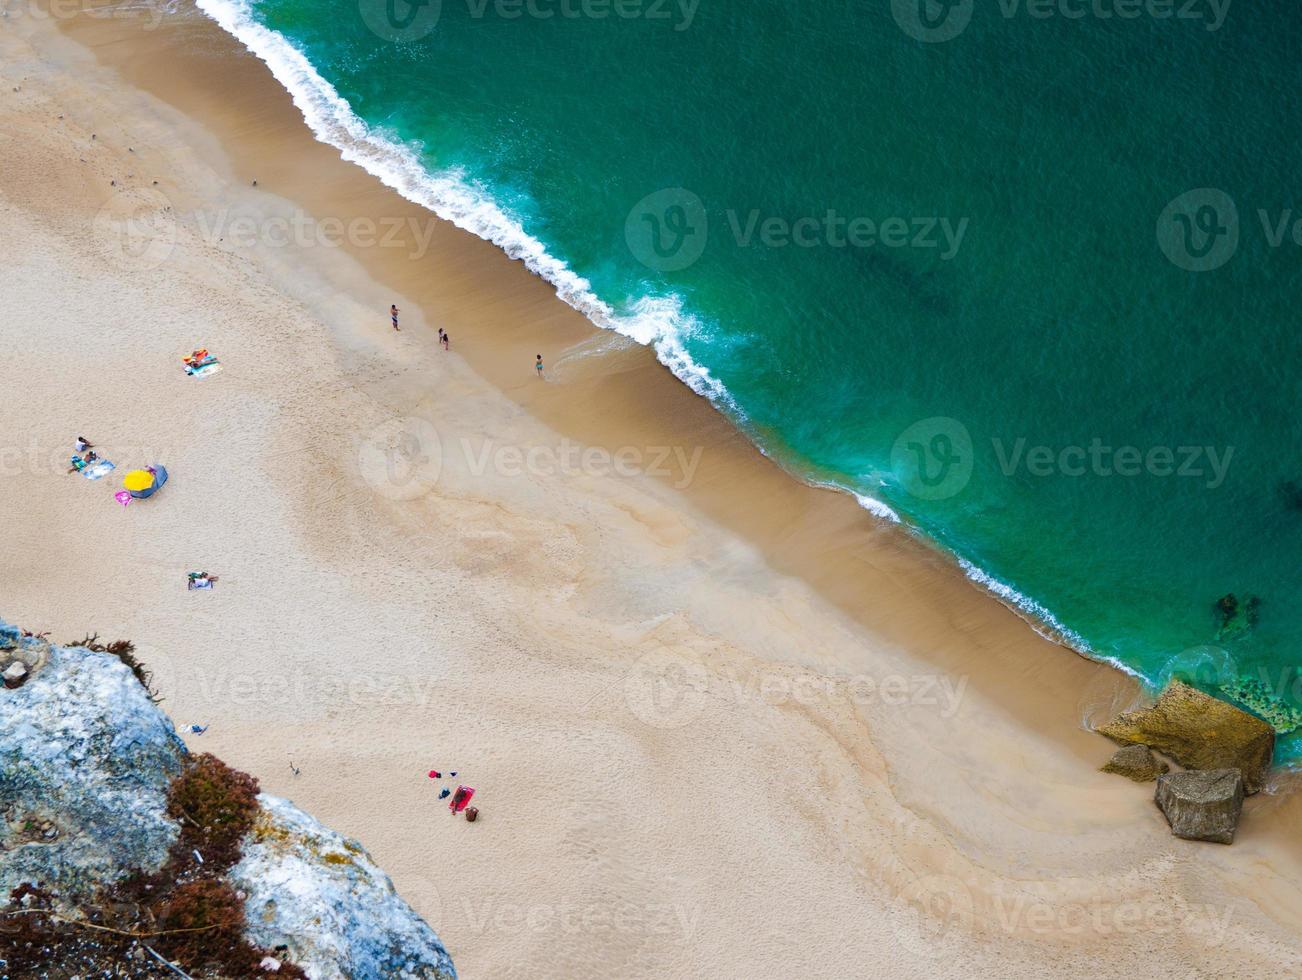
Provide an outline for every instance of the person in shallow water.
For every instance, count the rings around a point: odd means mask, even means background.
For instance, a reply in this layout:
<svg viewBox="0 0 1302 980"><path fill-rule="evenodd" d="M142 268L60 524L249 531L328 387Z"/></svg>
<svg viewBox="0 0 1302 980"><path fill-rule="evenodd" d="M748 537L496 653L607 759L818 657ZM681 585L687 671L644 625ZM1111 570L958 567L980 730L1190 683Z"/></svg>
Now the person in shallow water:
<svg viewBox="0 0 1302 980"><path fill-rule="evenodd" d="M544 367L542 355L537 353L535 365L536 373L539 378L542 378L544 373Z"/></svg>

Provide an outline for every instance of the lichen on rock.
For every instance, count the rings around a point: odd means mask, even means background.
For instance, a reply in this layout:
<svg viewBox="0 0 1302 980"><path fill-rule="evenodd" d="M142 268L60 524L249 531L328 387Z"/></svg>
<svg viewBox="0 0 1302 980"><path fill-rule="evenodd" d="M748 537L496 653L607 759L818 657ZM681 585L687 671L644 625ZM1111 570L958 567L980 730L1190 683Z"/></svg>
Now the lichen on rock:
<svg viewBox="0 0 1302 980"><path fill-rule="evenodd" d="M1235 768L1201 771L1189 771L1162 775L1159 779L1155 794L1155 801L1168 820L1173 834L1185 839L1231 844L1234 838L1244 799L1244 790L1241 772Z"/></svg>
<svg viewBox="0 0 1302 980"><path fill-rule="evenodd" d="M1101 768L1102 772L1118 774L1137 782L1150 782L1169 771L1169 765L1155 757L1148 746L1137 744L1123 747L1117 750L1111 759Z"/></svg>
<svg viewBox="0 0 1302 980"><path fill-rule="evenodd" d="M77 647L56 647L46 663L19 688L0 691L0 814L0 901L22 882L41 881L61 893L84 894L133 870L155 871L164 864L178 828L164 813L169 783L180 772L186 749L168 720L149 699L129 669L114 658ZM56 829L56 836L32 838L30 824L49 821Z"/></svg>
<svg viewBox="0 0 1302 980"><path fill-rule="evenodd" d="M1097 730L1122 745L1145 744L1189 769L1202 770L1236 768L1241 770L1245 791L1250 795L1261 789L1271 762L1275 741L1275 730L1264 721L1224 701L1214 698L1179 681L1172 681L1154 705L1120 715Z"/></svg>

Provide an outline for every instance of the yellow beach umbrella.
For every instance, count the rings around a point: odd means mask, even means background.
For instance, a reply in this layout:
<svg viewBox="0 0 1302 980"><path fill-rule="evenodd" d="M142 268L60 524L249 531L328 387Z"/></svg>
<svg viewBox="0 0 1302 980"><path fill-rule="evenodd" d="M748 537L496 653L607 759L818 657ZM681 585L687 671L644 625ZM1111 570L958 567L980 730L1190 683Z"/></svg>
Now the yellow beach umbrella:
<svg viewBox="0 0 1302 980"><path fill-rule="evenodd" d="M123 485L128 491L140 491L149 488L154 482L154 475L147 471L143 470L134 470L126 474L124 478Z"/></svg>

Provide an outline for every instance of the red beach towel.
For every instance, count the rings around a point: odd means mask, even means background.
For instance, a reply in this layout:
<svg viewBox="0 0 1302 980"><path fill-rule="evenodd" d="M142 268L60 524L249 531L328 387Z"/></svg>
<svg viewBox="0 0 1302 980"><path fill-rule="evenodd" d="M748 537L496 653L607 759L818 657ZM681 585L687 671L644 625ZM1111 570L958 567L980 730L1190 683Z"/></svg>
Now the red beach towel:
<svg viewBox="0 0 1302 980"><path fill-rule="evenodd" d="M474 788L460 785L457 788L450 801L450 809L453 814L458 814L462 812L469 803L475 792Z"/></svg>

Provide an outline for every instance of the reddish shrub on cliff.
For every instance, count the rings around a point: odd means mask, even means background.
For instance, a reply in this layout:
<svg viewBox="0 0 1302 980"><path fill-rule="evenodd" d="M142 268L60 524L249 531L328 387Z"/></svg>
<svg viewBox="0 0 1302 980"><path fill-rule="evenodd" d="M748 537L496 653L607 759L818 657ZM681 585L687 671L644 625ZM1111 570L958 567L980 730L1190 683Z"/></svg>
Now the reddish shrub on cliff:
<svg viewBox="0 0 1302 980"><path fill-rule="evenodd" d="M259 786L255 778L231 768L210 754L202 754L189 760L185 769L171 784L167 813L181 824L180 848L199 850L203 858L202 872L207 876L223 873L239 860L241 840L253 826L259 809L257 801Z"/></svg>

